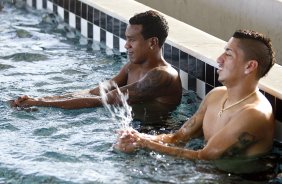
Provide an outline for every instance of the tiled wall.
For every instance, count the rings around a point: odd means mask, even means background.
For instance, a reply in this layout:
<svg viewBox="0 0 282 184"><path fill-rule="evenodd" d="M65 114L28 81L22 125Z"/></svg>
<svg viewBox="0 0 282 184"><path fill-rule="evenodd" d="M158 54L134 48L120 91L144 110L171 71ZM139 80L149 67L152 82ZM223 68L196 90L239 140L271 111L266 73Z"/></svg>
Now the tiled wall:
<svg viewBox="0 0 282 184"><path fill-rule="evenodd" d="M78 0L26 0L28 6L38 9L47 9L57 14L68 24L72 27L77 29L84 36L90 40L101 42L106 44L109 48L117 50L122 53L126 52L124 47L125 41L125 37L124 33L127 25L127 23L119 20L111 16L106 13L88 5ZM175 47L165 43L163 48L164 58L179 71L182 81L182 85L184 89L196 91L199 97L203 98L207 93L215 87L221 85L217 80L218 76L215 67ZM275 113L275 117L280 127L282 127L282 100L264 91L262 91L268 99L272 105Z"/></svg>

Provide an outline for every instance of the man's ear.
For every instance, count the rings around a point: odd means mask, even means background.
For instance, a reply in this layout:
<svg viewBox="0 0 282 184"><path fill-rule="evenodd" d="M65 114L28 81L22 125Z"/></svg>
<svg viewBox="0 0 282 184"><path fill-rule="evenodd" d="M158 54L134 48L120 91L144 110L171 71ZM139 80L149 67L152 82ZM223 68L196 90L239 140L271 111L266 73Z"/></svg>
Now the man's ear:
<svg viewBox="0 0 282 184"><path fill-rule="evenodd" d="M159 41L157 37L154 37L150 38L150 47L152 50L156 47L158 47Z"/></svg>
<svg viewBox="0 0 282 184"><path fill-rule="evenodd" d="M250 60L246 63L245 70L245 74L248 74L252 72L258 68L258 61L254 60Z"/></svg>

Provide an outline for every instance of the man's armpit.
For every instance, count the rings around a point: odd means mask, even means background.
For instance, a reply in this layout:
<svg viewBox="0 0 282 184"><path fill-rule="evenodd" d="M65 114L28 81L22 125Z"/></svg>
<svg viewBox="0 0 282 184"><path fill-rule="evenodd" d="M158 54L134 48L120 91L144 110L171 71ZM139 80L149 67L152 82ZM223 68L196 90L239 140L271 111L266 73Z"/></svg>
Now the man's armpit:
<svg viewBox="0 0 282 184"><path fill-rule="evenodd" d="M243 151L244 151L251 145L256 142L255 140L255 136L248 133L249 132L244 132L238 137L238 141L229 148L223 155L223 157L228 157L241 155Z"/></svg>

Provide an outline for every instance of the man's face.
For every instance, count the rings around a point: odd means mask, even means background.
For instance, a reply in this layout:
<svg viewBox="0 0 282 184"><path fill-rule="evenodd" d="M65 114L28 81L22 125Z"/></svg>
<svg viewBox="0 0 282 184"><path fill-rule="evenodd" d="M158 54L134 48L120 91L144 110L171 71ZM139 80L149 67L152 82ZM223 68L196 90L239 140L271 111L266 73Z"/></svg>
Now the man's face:
<svg viewBox="0 0 282 184"><path fill-rule="evenodd" d="M149 48L150 44L149 43L149 39L145 40L141 33L142 31L142 25L128 25L125 34L126 38L126 42L125 47L127 49L128 53L128 57L130 62L132 62L136 64L140 64L146 61L147 59L147 55Z"/></svg>
<svg viewBox="0 0 282 184"><path fill-rule="evenodd" d="M235 82L240 82L240 80L244 74L244 70L246 62L244 60L244 54L243 50L239 47L239 44L240 40L232 37L228 42L226 47L225 48L225 52L223 53L218 57L217 62L219 64L218 71L217 71L219 76L218 78L219 82L223 83L224 84L231 84Z"/></svg>

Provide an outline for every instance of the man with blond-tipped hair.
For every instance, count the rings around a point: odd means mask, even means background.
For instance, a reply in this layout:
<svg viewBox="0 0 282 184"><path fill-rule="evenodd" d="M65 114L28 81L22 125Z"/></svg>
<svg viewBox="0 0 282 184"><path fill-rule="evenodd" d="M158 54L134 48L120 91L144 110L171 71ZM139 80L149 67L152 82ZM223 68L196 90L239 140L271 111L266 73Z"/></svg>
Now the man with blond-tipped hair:
<svg viewBox="0 0 282 184"><path fill-rule="evenodd" d="M121 151L127 152L131 152L137 149L147 149L170 155L192 160L215 160L233 158L251 158L264 155L270 152L273 143L274 131L274 117L271 105L265 97L258 89L259 79L267 74L270 69L275 63L274 54L270 40L263 35L254 31L244 30L237 30L227 43L225 50L217 59L218 67L218 80L225 86L217 87L210 91L203 100L197 112L175 133L158 135L148 135L140 133L133 129L121 131L117 142L115 148ZM191 139L199 136L203 135L206 143L202 149L196 150L187 149L182 147Z"/></svg>

